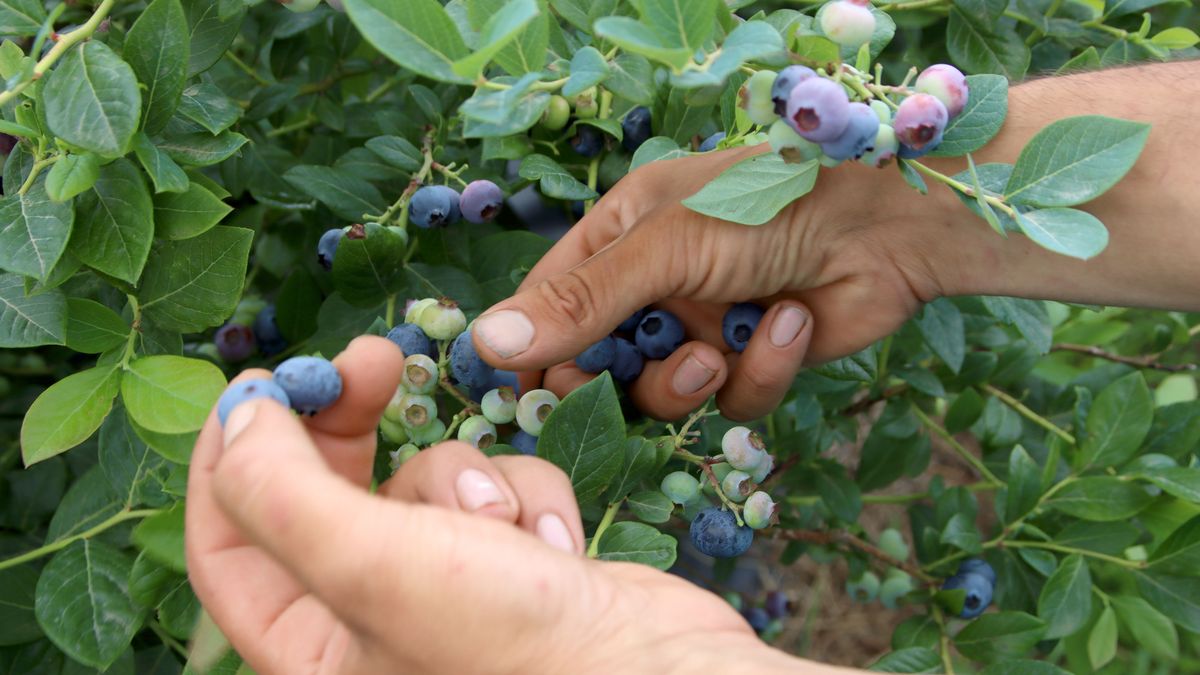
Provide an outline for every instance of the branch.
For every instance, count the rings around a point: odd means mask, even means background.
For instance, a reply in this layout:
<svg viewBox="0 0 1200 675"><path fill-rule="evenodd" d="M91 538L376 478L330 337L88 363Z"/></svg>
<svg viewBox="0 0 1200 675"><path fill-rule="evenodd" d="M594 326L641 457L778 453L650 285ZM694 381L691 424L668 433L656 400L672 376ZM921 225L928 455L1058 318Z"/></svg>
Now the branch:
<svg viewBox="0 0 1200 675"><path fill-rule="evenodd" d="M1115 354L1094 346L1065 343L1053 345L1050 352L1068 352L1077 353L1128 365L1139 368L1143 368L1167 372L1177 372L1194 371L1200 368L1197 364L1192 363L1178 364L1165 364L1156 360L1155 356L1144 356L1132 357Z"/></svg>

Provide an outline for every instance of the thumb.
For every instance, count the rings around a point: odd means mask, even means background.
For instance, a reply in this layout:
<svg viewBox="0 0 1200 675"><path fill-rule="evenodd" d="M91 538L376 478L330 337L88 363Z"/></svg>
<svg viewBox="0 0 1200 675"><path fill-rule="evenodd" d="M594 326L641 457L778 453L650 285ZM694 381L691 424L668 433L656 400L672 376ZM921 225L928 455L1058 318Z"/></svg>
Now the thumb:
<svg viewBox="0 0 1200 675"><path fill-rule="evenodd" d="M573 268L550 275L489 310L474 322L472 329L477 349L483 358L498 368L520 371L541 369L570 360L604 337L636 311L669 295L678 285L672 271L679 269L674 254L675 243L665 228L639 226L631 229L602 250Z"/></svg>

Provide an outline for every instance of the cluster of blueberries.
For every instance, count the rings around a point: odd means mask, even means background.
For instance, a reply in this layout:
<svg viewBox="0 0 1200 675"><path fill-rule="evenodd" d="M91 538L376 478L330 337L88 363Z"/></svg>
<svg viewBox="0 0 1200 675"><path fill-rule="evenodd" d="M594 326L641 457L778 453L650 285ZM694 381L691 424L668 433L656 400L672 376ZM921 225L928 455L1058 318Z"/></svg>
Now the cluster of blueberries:
<svg viewBox="0 0 1200 675"><path fill-rule="evenodd" d="M745 602L740 594L732 592L725 594L725 598L735 609L739 611L749 624L762 639L769 642L776 638L783 631L783 620L793 612L793 605L782 591L775 590L767 593L761 604L749 604Z"/></svg>
<svg viewBox="0 0 1200 675"><path fill-rule="evenodd" d="M969 91L965 75L951 65L938 64L928 67L917 77L913 91L897 105L881 99L873 99L868 103L851 101L846 86L805 66L792 65L779 72L759 71L748 80L740 92L740 105L754 123L764 126L770 125L768 140L773 150L791 162L818 160L825 166L835 166L846 160L853 159L877 168L884 166L895 158L916 159L938 148L949 120L961 112L967 103ZM871 13L845 0L839 0L827 6L826 16L831 8L843 5Z"/></svg>
<svg viewBox="0 0 1200 675"><path fill-rule="evenodd" d="M900 599L912 592L916 587L911 575L899 568L889 568L882 582L876 573L868 569L846 583L846 593L853 600L863 603L869 603L878 599L882 605L889 609L897 609ZM881 533L877 542L878 548L894 560L901 561L908 560L909 548L900 531L890 527Z"/></svg>
<svg viewBox="0 0 1200 675"><path fill-rule="evenodd" d="M218 401L217 409L220 422L224 425L232 410L240 404L253 399L270 398L294 410L301 415L312 416L334 404L341 395L343 386L342 379L336 367L329 361L320 357L300 356L285 360L276 367L270 380L262 379L245 380L234 384L227 388Z"/></svg>
<svg viewBox="0 0 1200 675"><path fill-rule="evenodd" d="M230 320L216 331L211 349L215 347L216 355L223 362L233 364L242 362L253 356L256 352L267 358L282 353L288 345L277 324L275 305L267 303L258 297L248 297L241 301Z"/></svg>

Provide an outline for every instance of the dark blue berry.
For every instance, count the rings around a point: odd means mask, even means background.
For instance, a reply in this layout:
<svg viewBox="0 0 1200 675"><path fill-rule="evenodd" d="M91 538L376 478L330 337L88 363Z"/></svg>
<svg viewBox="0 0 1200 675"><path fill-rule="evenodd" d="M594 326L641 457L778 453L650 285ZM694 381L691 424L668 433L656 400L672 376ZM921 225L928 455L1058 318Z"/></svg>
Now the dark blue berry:
<svg viewBox="0 0 1200 675"><path fill-rule="evenodd" d="M604 136L599 130L592 126L588 125L578 125L576 135L570 140L570 144L573 150L578 154L587 158L592 158L597 156L602 152L604 145Z"/></svg>
<svg viewBox="0 0 1200 675"><path fill-rule="evenodd" d="M400 347L406 357L416 354L423 354L436 360L438 356L436 345L416 324L403 323L396 326L390 330L386 337Z"/></svg>
<svg viewBox="0 0 1200 675"><path fill-rule="evenodd" d="M625 320L617 327L617 331L632 333L636 330L647 310L643 308Z"/></svg>
<svg viewBox="0 0 1200 675"><path fill-rule="evenodd" d="M259 398L272 398L286 407L291 407L289 398L285 391L272 380L262 379L246 380L232 384L228 387L218 400L217 409L219 420L223 426L233 409L242 403Z"/></svg>
<svg viewBox="0 0 1200 675"><path fill-rule="evenodd" d="M420 188L413 196L409 206L409 217L414 224L422 228L436 228L451 225L461 220L460 201L461 197L458 192L446 186L435 185Z"/></svg>
<svg viewBox="0 0 1200 675"><path fill-rule="evenodd" d="M764 604L765 609L772 619L781 619L789 615L791 610L789 601L786 595L781 591L772 591L767 594Z"/></svg>
<svg viewBox="0 0 1200 675"><path fill-rule="evenodd" d="M463 190L460 201L460 209L464 218L470 223L481 224L493 220L500 212L503 204L504 196L500 188L492 181L484 180L477 180L467 185Z"/></svg>
<svg viewBox="0 0 1200 675"><path fill-rule="evenodd" d="M682 343L684 339L684 326L676 316L664 310L655 310L645 315L638 327L635 342L645 357L649 359L664 359L676 350Z"/></svg>
<svg viewBox="0 0 1200 675"><path fill-rule="evenodd" d="M626 384L635 380L639 377L644 367L644 357L635 344L623 338L614 338L616 346L615 358L610 368L610 372L615 380L620 383Z"/></svg>
<svg viewBox="0 0 1200 675"><path fill-rule="evenodd" d="M742 614L753 630L757 633L761 633L765 631L771 620L771 618L765 609L758 607L752 607L747 609L743 610Z"/></svg>
<svg viewBox="0 0 1200 675"><path fill-rule="evenodd" d="M340 397L342 390L342 379L337 369L330 361L317 357L302 356L288 359L276 367L273 376L274 381L287 395L293 409L302 414L311 416L333 404Z"/></svg>
<svg viewBox="0 0 1200 675"><path fill-rule="evenodd" d="M525 455L536 456L537 438L523 431L518 431L511 439L509 444Z"/></svg>
<svg viewBox="0 0 1200 675"><path fill-rule="evenodd" d="M254 333L249 327L239 324L229 323L219 328L214 337L214 341L221 359L228 363L237 363L245 360L254 354L256 346Z"/></svg>
<svg viewBox="0 0 1200 675"><path fill-rule="evenodd" d="M957 570L956 574L960 575L971 574L977 574L982 576L988 580L992 585L995 585L997 578L994 568L984 560L980 558L972 558L962 561Z"/></svg>
<svg viewBox="0 0 1200 675"><path fill-rule="evenodd" d="M628 112L622 122L623 136L622 145L624 149L630 153L634 152L652 136L652 122L651 111L645 107L637 107Z"/></svg>
<svg viewBox="0 0 1200 675"><path fill-rule="evenodd" d="M317 259L319 264L327 271L332 269L336 252L342 239L346 234L341 228L334 228L326 231L320 238L317 249Z"/></svg>
<svg viewBox="0 0 1200 675"><path fill-rule="evenodd" d="M575 359L576 366L584 372L594 374L602 372L611 367L616 357L616 341L612 336L607 336L589 347Z"/></svg>
<svg viewBox="0 0 1200 675"><path fill-rule="evenodd" d="M775 107L776 114L782 117L786 114L787 102L792 90L803 81L816 76L816 72L806 66L792 65L780 71L772 86L771 97Z"/></svg>
<svg viewBox="0 0 1200 675"><path fill-rule="evenodd" d="M734 515L728 511L713 507L700 512L690 524L690 535L692 543L700 552L713 557L724 558L736 557L746 552L753 541L754 531L747 526L738 526Z"/></svg>
<svg viewBox="0 0 1200 675"><path fill-rule="evenodd" d="M456 381L470 389L483 388L489 384L494 372L494 368L485 362L476 351L471 335L471 329L462 333L454 340L450 352L450 358L451 372Z"/></svg>
<svg viewBox="0 0 1200 675"><path fill-rule="evenodd" d="M258 344L260 352L265 356L269 357L280 353L286 349L288 343L280 331L277 323L276 305L269 304L255 317L254 328L255 338Z"/></svg>
<svg viewBox="0 0 1200 675"><path fill-rule="evenodd" d="M736 352L744 351L758 326L765 312L759 305L751 303L739 303L732 306L723 317L722 326L722 334L725 341L730 348Z"/></svg>
<svg viewBox="0 0 1200 675"><path fill-rule="evenodd" d="M975 618L983 613L992 601L994 586L983 574L968 573L966 574L957 574L947 579L942 586L942 590L954 590L961 589L965 591L964 603L960 617L966 619Z"/></svg>
<svg viewBox="0 0 1200 675"><path fill-rule="evenodd" d="M725 132L721 131L710 136L702 142L699 148L699 152L703 153L713 151L721 141L725 139L727 135Z"/></svg>

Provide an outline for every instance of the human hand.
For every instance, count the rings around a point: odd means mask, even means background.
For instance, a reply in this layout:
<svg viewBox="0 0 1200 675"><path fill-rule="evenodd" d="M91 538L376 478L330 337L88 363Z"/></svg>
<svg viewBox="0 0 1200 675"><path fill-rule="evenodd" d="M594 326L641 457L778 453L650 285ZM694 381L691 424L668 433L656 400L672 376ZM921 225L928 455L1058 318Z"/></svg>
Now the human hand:
<svg viewBox="0 0 1200 675"><path fill-rule="evenodd" d="M797 662L764 646L727 602L678 578L640 565L583 559L583 532L570 483L559 469L532 457L488 457L466 444L447 442L418 454L373 495L368 492L379 418L400 379L403 355L389 341L370 337L357 339L335 361L345 383L340 401L314 418L300 419L271 400L259 399L237 407L223 430L213 414L202 431L191 464L186 523L188 567L197 596L236 649L257 673L466 673L650 673L693 672L725 662L794 668ZM266 371L247 371L238 379L270 377Z"/></svg>

